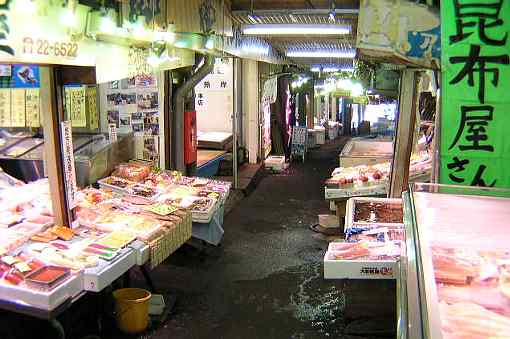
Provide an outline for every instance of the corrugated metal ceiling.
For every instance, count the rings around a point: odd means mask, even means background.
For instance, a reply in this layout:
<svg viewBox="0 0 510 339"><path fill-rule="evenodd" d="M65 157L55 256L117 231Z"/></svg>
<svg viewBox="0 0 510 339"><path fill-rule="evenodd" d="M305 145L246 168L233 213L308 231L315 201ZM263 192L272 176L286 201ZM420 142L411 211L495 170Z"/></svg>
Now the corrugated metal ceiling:
<svg viewBox="0 0 510 339"><path fill-rule="evenodd" d="M261 36L283 54L289 51L348 51L355 47L359 4L358 0L335 1L336 9L335 19L333 23L329 16L331 1L315 0L305 1L297 0L293 1L285 0L254 0L252 9L250 0L232 0L232 19L233 23L239 26L258 24L294 24L351 26L351 34L335 36L295 36L289 37ZM290 59L297 64L310 65L321 63L336 64L352 64L352 60L331 58L322 59L312 58L295 58Z"/></svg>

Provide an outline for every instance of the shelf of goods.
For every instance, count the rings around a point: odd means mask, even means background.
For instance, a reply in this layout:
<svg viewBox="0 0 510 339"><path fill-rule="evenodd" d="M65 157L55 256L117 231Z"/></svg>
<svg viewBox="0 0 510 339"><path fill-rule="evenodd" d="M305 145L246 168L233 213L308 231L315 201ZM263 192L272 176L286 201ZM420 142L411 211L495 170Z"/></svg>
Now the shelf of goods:
<svg viewBox="0 0 510 339"><path fill-rule="evenodd" d="M172 171L153 172L147 164L136 162L132 162L118 166L111 176L98 181L100 187L112 190L130 200L134 199L138 200L145 199L155 202L161 207L170 208L187 209L191 210L193 224L192 233L193 237L203 240L216 246L221 240L224 232L222 226L223 222L224 206L231 188L231 183L198 177L187 177L178 172Z"/></svg>
<svg viewBox="0 0 510 339"><path fill-rule="evenodd" d="M162 262L171 253L191 237L191 213L186 210L162 210L158 203L139 200L123 199L106 190L87 188L79 191L76 197L76 220L71 228L54 225L48 181L43 179L25 185L0 171L0 275L0 308L6 309L39 317L47 318L63 306L72 302L88 291L100 291L135 265L148 264L151 268Z"/></svg>
<svg viewBox="0 0 510 339"><path fill-rule="evenodd" d="M427 338L442 339L465 338L510 338L510 263L508 221L510 217L510 191L481 188L426 184L415 184L404 197L404 213L407 250L401 261L400 279L398 284L398 338Z"/></svg>
<svg viewBox="0 0 510 339"><path fill-rule="evenodd" d="M329 279L395 279L399 276L398 269L399 259L405 250L404 233L404 227L402 219L402 201L398 199L368 198L350 198L347 204L347 209L345 227L345 242L331 242L324 257L324 278Z"/></svg>
<svg viewBox="0 0 510 339"><path fill-rule="evenodd" d="M332 173L331 178L327 179L325 183L325 196L326 200L333 200L359 196L366 196L383 195L387 194L391 169L391 162L387 161L372 165L360 165L352 167L340 167L335 169ZM411 156L409 171L409 181L414 182L418 180L424 181L423 178L430 178L432 161L427 152L422 152Z"/></svg>

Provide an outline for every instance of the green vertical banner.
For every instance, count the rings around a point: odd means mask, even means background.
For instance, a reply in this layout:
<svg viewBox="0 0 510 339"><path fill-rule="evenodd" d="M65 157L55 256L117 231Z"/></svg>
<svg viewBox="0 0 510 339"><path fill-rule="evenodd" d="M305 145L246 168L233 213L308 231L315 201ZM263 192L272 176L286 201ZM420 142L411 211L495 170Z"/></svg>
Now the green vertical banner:
<svg viewBox="0 0 510 339"><path fill-rule="evenodd" d="M440 182L442 183L475 186L510 187L510 0L441 0L441 53L442 89Z"/></svg>

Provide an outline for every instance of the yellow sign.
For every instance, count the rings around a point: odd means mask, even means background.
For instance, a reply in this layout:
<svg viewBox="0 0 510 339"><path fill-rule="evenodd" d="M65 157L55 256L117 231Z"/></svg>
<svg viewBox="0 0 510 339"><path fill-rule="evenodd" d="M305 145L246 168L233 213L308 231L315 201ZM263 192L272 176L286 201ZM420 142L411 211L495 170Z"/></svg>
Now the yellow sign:
<svg viewBox="0 0 510 339"><path fill-rule="evenodd" d="M34 88L32 89L26 89L26 98L25 102L26 106L26 126L35 128L40 126L40 100L39 89Z"/></svg>
<svg viewBox="0 0 510 339"><path fill-rule="evenodd" d="M10 89L0 89L0 127L10 127L11 125L11 93Z"/></svg>
<svg viewBox="0 0 510 339"><path fill-rule="evenodd" d="M368 98L365 96L359 96L357 97L353 97L353 103L358 104L368 104Z"/></svg>
<svg viewBox="0 0 510 339"><path fill-rule="evenodd" d="M25 127L25 89L19 88L12 88L11 91L11 127Z"/></svg>
<svg viewBox="0 0 510 339"><path fill-rule="evenodd" d="M341 97L349 97L351 96L351 92L350 90L346 90L338 89L332 92L333 97L334 96Z"/></svg>

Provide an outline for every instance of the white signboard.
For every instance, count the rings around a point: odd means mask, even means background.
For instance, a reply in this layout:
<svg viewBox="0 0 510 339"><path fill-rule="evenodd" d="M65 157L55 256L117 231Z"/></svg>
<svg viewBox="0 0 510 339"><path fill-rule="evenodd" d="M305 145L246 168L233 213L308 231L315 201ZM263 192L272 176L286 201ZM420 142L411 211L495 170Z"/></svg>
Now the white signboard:
<svg viewBox="0 0 510 339"><path fill-rule="evenodd" d="M110 143L116 142L117 140L117 128L115 123L111 123L108 125L109 139Z"/></svg>
<svg viewBox="0 0 510 339"><path fill-rule="evenodd" d="M61 124L61 132L63 152L63 160L65 185L67 193L67 197L68 207L71 209L75 207L75 203L74 199L77 189L75 167L74 155L72 137L72 130L70 121L62 121Z"/></svg>
<svg viewBox="0 0 510 339"><path fill-rule="evenodd" d="M199 131L208 132L232 132L233 98L233 63L231 59L217 59L213 72L208 75L195 86L195 109L197 113L197 125Z"/></svg>
<svg viewBox="0 0 510 339"><path fill-rule="evenodd" d="M263 91L263 101L268 99L269 103L273 103L276 101L277 95L277 77L275 76L265 81Z"/></svg>

